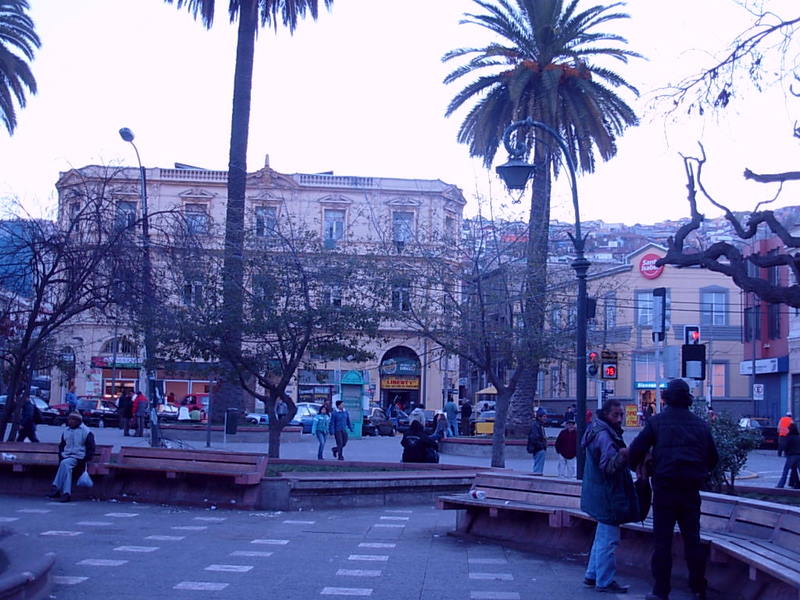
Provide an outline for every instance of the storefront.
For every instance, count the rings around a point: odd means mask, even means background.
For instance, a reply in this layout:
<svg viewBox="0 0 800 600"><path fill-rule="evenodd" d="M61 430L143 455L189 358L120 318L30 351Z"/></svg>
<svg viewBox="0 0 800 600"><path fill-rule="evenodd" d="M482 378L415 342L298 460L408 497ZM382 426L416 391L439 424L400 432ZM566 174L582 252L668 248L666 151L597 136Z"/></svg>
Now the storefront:
<svg viewBox="0 0 800 600"><path fill-rule="evenodd" d="M92 376L86 383L85 394L91 396L101 396L108 399L117 399L124 393L134 393L138 388L139 375L141 366L137 358L133 356L117 355L115 361L112 357L104 356L97 356L91 357L91 372Z"/></svg>
<svg viewBox="0 0 800 600"><path fill-rule="evenodd" d="M420 399L421 379L421 365L419 359L414 351L404 346L399 346L389 350L384 356L379 368L381 391L381 406L386 410L398 403L403 411L409 411L414 407L422 404Z"/></svg>

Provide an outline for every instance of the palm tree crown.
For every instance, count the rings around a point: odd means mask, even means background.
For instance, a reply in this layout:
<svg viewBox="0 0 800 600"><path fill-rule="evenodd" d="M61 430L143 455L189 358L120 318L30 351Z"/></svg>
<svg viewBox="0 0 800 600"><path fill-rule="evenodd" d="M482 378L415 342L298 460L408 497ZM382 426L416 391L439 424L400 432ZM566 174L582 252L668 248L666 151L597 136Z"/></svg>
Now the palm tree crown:
<svg viewBox="0 0 800 600"><path fill-rule="evenodd" d="M462 58L468 60L446 77L445 83L451 83L469 75L476 77L453 98L446 111L448 117L470 100L476 100L459 130L459 142L469 144L471 156L482 157L487 168L492 163L505 128L511 122L529 117L547 124L562 134L579 168L586 171L594 170L594 148L605 161L616 153L615 137L628 126L638 124L635 112L611 89L623 87L638 95L638 91L610 69L590 63L590 59L607 56L624 62L639 54L618 46L627 42L622 36L594 31L598 26L629 16L615 11L621 2L577 12L578 0L572 0L565 6L564 0L474 0L486 13L467 14L462 23L479 25L493 32L502 40L480 48L460 48L445 54L444 61ZM543 144L536 144L536 160L545 159ZM530 131L518 135L532 135Z"/></svg>
<svg viewBox="0 0 800 600"><path fill-rule="evenodd" d="M236 21L241 9L255 1L258 6L259 15L261 26L271 25L276 29L279 21L293 33L299 21L308 11L312 18L316 20L318 13L318 0L229 0L228 9L231 22ZM215 11L215 0L164 0L168 3L175 3L178 9L186 6L196 19L199 15L206 27L210 28L213 23ZM331 7L333 0L324 0L325 6Z"/></svg>
<svg viewBox="0 0 800 600"><path fill-rule="evenodd" d="M26 88L32 95L37 92L36 82L28 64L34 57L34 50L40 47L40 40L35 31L34 24L26 12L29 8L27 0L0 0L0 118L10 134L14 133L17 123L14 99L23 108L26 104Z"/></svg>

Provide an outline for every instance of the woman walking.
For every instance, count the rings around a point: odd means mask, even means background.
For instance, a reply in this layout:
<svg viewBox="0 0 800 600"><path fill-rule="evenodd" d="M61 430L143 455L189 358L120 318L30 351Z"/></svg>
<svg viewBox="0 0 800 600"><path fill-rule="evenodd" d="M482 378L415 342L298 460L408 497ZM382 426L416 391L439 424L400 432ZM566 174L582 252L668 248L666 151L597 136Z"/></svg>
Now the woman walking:
<svg viewBox="0 0 800 600"><path fill-rule="evenodd" d="M320 408L318 414L313 418L311 434L315 435L319 443L318 450L318 459L323 460L323 453L330 425L330 416L328 413L328 408L326 404L323 404Z"/></svg>
<svg viewBox="0 0 800 600"><path fill-rule="evenodd" d="M793 422L788 425L787 434L784 438L783 450L786 456L782 474L776 488L784 488L787 478L791 470L792 474L790 478L790 487L797 487L791 484L798 479L798 466L800 466L800 432L796 423Z"/></svg>

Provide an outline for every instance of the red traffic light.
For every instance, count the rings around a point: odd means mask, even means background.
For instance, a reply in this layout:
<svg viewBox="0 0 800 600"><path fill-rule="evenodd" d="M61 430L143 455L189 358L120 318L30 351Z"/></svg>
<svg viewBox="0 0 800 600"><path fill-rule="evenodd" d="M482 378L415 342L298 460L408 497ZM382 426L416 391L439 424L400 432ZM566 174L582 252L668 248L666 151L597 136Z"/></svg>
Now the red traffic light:
<svg viewBox="0 0 800 600"><path fill-rule="evenodd" d="M588 353L588 357L589 361L594 362L598 360L599 356L599 354L595 351L591 351Z"/></svg>

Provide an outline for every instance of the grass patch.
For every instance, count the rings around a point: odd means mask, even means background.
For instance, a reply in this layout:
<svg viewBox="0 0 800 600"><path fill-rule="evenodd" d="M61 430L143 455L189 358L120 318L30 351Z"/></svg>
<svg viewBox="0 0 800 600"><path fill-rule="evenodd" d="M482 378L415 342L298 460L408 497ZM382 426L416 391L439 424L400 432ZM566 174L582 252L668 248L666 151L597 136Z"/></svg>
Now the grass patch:
<svg viewBox="0 0 800 600"><path fill-rule="evenodd" d="M382 467L339 466L322 463L319 465L295 465L289 464L283 465L279 464L275 465L268 463L266 475L270 477L278 477L281 473L302 472L329 472L333 473L340 472L379 472L400 471L405 470L400 467L396 467L389 465Z"/></svg>

